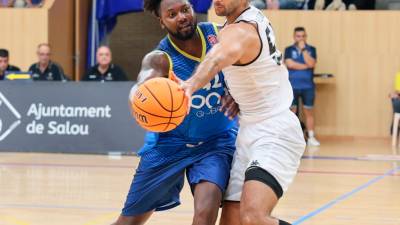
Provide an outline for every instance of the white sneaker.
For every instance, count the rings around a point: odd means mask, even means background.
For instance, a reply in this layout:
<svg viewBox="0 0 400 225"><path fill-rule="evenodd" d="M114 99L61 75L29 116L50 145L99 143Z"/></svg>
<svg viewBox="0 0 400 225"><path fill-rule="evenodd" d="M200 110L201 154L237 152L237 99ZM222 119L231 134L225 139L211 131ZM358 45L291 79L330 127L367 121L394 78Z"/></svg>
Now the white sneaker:
<svg viewBox="0 0 400 225"><path fill-rule="evenodd" d="M309 146L320 146L320 142L314 137L310 137L309 139L308 137L307 144Z"/></svg>

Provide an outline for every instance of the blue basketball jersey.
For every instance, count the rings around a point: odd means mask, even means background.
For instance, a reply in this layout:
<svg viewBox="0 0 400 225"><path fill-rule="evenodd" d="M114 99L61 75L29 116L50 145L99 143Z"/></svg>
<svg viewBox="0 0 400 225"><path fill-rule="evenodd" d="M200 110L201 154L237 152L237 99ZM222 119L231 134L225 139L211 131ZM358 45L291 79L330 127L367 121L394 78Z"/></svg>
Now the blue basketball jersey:
<svg viewBox="0 0 400 225"><path fill-rule="evenodd" d="M146 144L138 154L142 153L153 146L158 143L192 143L205 141L213 136L236 127L236 121L229 120L223 113L219 112L221 96L225 94L225 86L223 73L219 72L211 82L201 89L196 92L192 95L190 112L179 126L175 129L171 131L163 133L158 133L148 132L146 136ZM163 39L159 44L157 49L166 53L170 61L171 68L178 77L182 80L186 80L192 76L196 68L203 59L207 53L217 41L217 27L211 23L198 23L197 30L201 38L203 49L201 59L189 54L178 48L168 36Z"/></svg>

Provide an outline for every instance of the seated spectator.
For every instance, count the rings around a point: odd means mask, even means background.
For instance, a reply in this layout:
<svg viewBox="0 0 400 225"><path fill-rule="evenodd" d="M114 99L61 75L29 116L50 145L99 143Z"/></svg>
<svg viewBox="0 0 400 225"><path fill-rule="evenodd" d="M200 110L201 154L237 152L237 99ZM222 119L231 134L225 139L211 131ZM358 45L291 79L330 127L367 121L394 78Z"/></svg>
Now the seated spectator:
<svg viewBox="0 0 400 225"><path fill-rule="evenodd" d="M19 68L15 66L9 65L9 52L5 49L0 49L0 80L4 80L5 76L7 72L17 71L21 71L20 70Z"/></svg>
<svg viewBox="0 0 400 225"><path fill-rule="evenodd" d="M280 4L279 0L251 0L250 3L252 5L257 8L261 10L266 9L271 9L271 10L275 9L279 9L279 4ZM290 1L292 0L287 0Z"/></svg>
<svg viewBox="0 0 400 225"><path fill-rule="evenodd" d="M14 2L13 7L18 8L24 8L26 4L25 1L26 0L14 0Z"/></svg>
<svg viewBox="0 0 400 225"><path fill-rule="evenodd" d="M25 0L26 4L26 7L35 8L35 7L39 7L43 6L43 5L45 1L46 0Z"/></svg>
<svg viewBox="0 0 400 225"><path fill-rule="evenodd" d="M264 9L266 9L266 4L265 0L250 0L250 4L255 7L261 10Z"/></svg>
<svg viewBox="0 0 400 225"><path fill-rule="evenodd" d="M347 9L348 10L369 9L374 9L374 0L370 1L370 0L366 1L362 0L316 0L314 7L315 10L333 10L343 11Z"/></svg>
<svg viewBox="0 0 400 225"><path fill-rule="evenodd" d="M279 0L279 8L282 9L299 10L306 9L304 10L309 9L310 2L307 0Z"/></svg>
<svg viewBox="0 0 400 225"><path fill-rule="evenodd" d="M34 80L47 81L65 81L66 79L64 72L61 66L51 60L51 48L49 44L44 43L40 44L39 43L37 50L38 62L31 65L29 69L32 75L32 79Z"/></svg>
<svg viewBox="0 0 400 225"><path fill-rule="evenodd" d="M298 10L302 10L313 9L314 7L315 0L250 0L250 4L257 8L261 10L266 9L285 9Z"/></svg>
<svg viewBox="0 0 400 225"><path fill-rule="evenodd" d="M26 7L33 8L41 7L44 3L44 0L13 0L14 2L13 6L16 8L22 8Z"/></svg>
<svg viewBox="0 0 400 225"><path fill-rule="evenodd" d="M10 65L9 62L9 54L8 50L4 49L0 49L0 80L4 80L6 72L19 71L21 70L18 67Z"/></svg>
<svg viewBox="0 0 400 225"><path fill-rule="evenodd" d="M14 1L16 0L0 0L0 8L8 7L12 7L14 5Z"/></svg>
<svg viewBox="0 0 400 225"><path fill-rule="evenodd" d="M106 46L103 46L99 47L96 53L96 58L97 64L88 70L83 79L85 81L127 81L127 77L124 71L118 65L112 64L112 54L110 48Z"/></svg>

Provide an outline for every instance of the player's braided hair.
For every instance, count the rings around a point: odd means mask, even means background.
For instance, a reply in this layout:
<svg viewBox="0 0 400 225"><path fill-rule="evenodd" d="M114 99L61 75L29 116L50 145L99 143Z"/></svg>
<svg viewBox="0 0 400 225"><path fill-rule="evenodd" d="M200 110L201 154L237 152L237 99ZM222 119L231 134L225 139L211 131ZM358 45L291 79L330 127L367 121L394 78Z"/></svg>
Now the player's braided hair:
<svg viewBox="0 0 400 225"><path fill-rule="evenodd" d="M160 16L159 9L160 11L160 5L162 1L163 0L144 0L144 8L145 10L150 12L154 15L158 17Z"/></svg>

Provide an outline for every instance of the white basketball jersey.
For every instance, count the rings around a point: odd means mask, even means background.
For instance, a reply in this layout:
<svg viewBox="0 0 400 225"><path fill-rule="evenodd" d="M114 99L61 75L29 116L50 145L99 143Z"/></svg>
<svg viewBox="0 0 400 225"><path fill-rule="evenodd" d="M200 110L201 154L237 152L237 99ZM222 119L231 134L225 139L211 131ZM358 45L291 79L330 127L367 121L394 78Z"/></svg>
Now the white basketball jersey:
<svg viewBox="0 0 400 225"><path fill-rule="evenodd" d="M238 17L235 22L246 22L256 24L261 43L261 48L260 53L255 60L245 65L233 65L228 67L223 70L230 93L239 106L240 110L240 118L242 121L255 122L265 120L290 109L293 98L293 93L291 85L288 78L288 72L285 66L282 65L282 54L276 49L275 42L275 37L269 20L265 17L261 11L251 6Z"/></svg>

